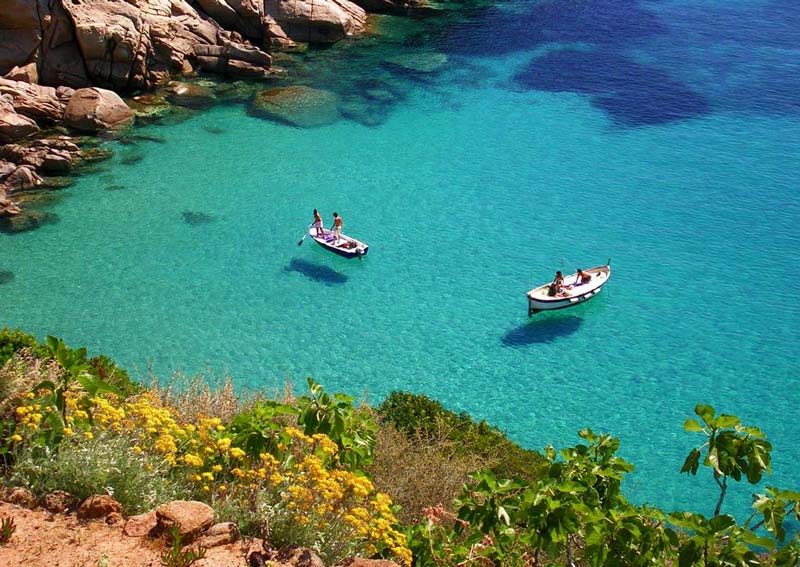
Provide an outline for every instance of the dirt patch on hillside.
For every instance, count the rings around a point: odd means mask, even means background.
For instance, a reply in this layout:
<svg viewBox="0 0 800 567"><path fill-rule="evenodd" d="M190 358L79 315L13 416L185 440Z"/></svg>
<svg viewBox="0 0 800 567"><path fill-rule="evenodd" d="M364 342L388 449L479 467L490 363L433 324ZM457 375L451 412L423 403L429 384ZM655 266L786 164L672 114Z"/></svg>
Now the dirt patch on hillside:
<svg viewBox="0 0 800 567"><path fill-rule="evenodd" d="M160 555L163 549L163 541L124 536L122 529L123 524L108 525L102 521L81 522L73 515L53 514L43 510L30 510L0 501L0 518L12 517L17 528L10 541L0 548L0 565L12 567L161 567ZM245 556L249 549L259 548L256 542L248 541L216 547L207 550L206 559L196 562L193 567L246 567Z"/></svg>

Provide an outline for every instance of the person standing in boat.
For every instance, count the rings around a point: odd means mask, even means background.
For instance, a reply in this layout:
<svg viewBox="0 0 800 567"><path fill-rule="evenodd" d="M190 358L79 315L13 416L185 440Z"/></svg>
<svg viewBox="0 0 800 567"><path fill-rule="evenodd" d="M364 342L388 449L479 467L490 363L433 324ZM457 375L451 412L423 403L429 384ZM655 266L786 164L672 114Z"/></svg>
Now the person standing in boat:
<svg viewBox="0 0 800 567"><path fill-rule="evenodd" d="M337 212L333 212L333 226L334 240L334 244L341 238L343 223L342 219Z"/></svg>
<svg viewBox="0 0 800 567"><path fill-rule="evenodd" d="M313 209L313 216L314 220L312 225L316 230L316 236L319 237L324 236L323 222L320 214L319 214L317 209Z"/></svg>

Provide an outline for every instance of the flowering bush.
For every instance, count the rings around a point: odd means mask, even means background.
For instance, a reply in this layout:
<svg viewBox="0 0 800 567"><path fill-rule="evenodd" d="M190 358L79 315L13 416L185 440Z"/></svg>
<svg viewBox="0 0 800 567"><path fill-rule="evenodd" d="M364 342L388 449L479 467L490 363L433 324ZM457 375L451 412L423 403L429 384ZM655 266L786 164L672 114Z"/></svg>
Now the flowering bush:
<svg viewBox="0 0 800 567"><path fill-rule="evenodd" d="M17 432L10 439L20 455L37 446L51 456L52 431L59 430L58 445L73 452L94 440L124 439L131 457L137 457L151 469L157 468L177 486L185 486L189 496L207 501L217 508L255 517L265 526L272 545L299 544L315 548L326 560L337 561L351 555L388 553L406 565L411 563L411 555L405 544L405 536L394 527L397 523L389 497L376 492L369 478L341 466L338 444L322 433L307 435L299 428L283 423L274 430L274 442L264 446L270 450L255 454L237 445L238 436L219 419L199 416L193 420L182 420L150 392L121 401L111 393L89 397L78 389L65 389L62 409L53 404L45 405L51 394L43 389L32 393L16 409ZM19 474L27 475L30 481L42 469L32 465L21 468ZM120 479L101 477L111 491L119 491ZM89 459L83 474L98 477L92 469L100 465ZM86 485L96 487L97 482L85 481ZM74 477L68 484L81 485Z"/></svg>

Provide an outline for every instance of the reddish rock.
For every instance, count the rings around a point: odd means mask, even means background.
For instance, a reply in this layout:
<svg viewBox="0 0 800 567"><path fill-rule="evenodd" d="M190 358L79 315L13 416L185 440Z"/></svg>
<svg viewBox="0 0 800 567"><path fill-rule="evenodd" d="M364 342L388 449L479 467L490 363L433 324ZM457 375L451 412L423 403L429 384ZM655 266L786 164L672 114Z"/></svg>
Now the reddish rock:
<svg viewBox="0 0 800 567"><path fill-rule="evenodd" d="M37 503L36 497L34 496L32 492L24 488L18 487L10 489L7 495L7 501L11 503L25 508L32 509L36 507Z"/></svg>
<svg viewBox="0 0 800 567"><path fill-rule="evenodd" d="M64 120L67 125L78 130L90 132L96 132L109 129L117 129L129 126L134 120L134 113L117 94L108 90L96 88L85 88L75 91L66 107Z"/></svg>
<svg viewBox="0 0 800 567"><path fill-rule="evenodd" d="M113 526L121 525L125 522L123 515L119 512L111 512L105 519L106 524Z"/></svg>
<svg viewBox="0 0 800 567"><path fill-rule="evenodd" d="M216 523L203 533L197 542L201 547L210 548L225 545L238 541L240 537L240 533L237 525L232 522Z"/></svg>
<svg viewBox="0 0 800 567"><path fill-rule="evenodd" d="M298 547L293 546L281 549L276 552L268 554L269 565L276 567L325 567L324 563L314 551L308 548Z"/></svg>
<svg viewBox="0 0 800 567"><path fill-rule="evenodd" d="M3 144L23 139L39 132L39 128L33 119L17 114L9 105L4 109L2 103L0 103L0 144Z"/></svg>
<svg viewBox="0 0 800 567"><path fill-rule="evenodd" d="M173 526L178 526L180 536L183 542L187 543L191 541L214 523L214 512L212 508L202 502L192 501L174 501L163 505L156 509L157 521L157 531L161 533L168 533Z"/></svg>
<svg viewBox="0 0 800 567"><path fill-rule="evenodd" d="M65 491L56 491L41 497L41 506L52 513L65 513L75 508L77 504L77 499Z"/></svg>
<svg viewBox="0 0 800 567"><path fill-rule="evenodd" d="M130 517L125 524L123 531L124 534L131 537L143 537L149 534L156 526L158 522L155 509L147 513Z"/></svg>
<svg viewBox="0 0 800 567"><path fill-rule="evenodd" d="M15 111L19 114L32 119L43 125L52 124L61 120L64 114L65 105L59 97L58 90L51 87L42 86L4 78L0 78L0 95L8 95Z"/></svg>
<svg viewBox="0 0 800 567"><path fill-rule="evenodd" d="M10 72L5 75L5 78L11 80L34 84L38 83L38 70L35 63L31 63L21 66L15 66Z"/></svg>
<svg viewBox="0 0 800 567"><path fill-rule="evenodd" d="M366 16L364 9L348 0L299 0L291 2L284 2L280 0L265 0L264 7L266 16L273 18L286 34L290 38L294 41L332 43L349 36L363 32L365 28Z"/></svg>
<svg viewBox="0 0 800 567"><path fill-rule="evenodd" d="M77 517L82 520L100 519L105 518L114 513L121 513L122 509L121 505L109 495L95 495L89 497L80 504L77 513Z"/></svg>
<svg viewBox="0 0 800 567"><path fill-rule="evenodd" d="M42 183L42 179L34 170L30 165L23 165L18 167L2 181L8 191L17 191L31 189Z"/></svg>

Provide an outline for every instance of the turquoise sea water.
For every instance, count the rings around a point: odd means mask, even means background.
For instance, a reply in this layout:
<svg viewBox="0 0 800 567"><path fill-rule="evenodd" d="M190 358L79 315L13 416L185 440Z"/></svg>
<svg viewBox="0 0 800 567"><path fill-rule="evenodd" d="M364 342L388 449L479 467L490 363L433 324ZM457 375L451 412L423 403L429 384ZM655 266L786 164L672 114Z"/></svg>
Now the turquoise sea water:
<svg viewBox="0 0 800 567"><path fill-rule="evenodd" d="M712 479L691 480L677 473L695 438L681 429L696 403L709 403L763 429L774 444L774 485L800 486L798 433L800 312L795 272L800 259L799 10L787 1L649 2L588 0L584 2L520 2L472 12L469 20L445 27L428 24L391 47L396 50L432 49L448 55L448 65L434 74L411 74L382 70L402 94L370 127L348 120L313 130L298 129L250 117L241 106L219 106L178 124L142 129L165 143L111 144L115 156L104 171L81 178L52 209L60 222L17 235L0 234L0 267L16 276L2 286L1 322L109 355L139 376L227 372L241 386L279 388L288 379L302 392L306 375L327 387L378 401L393 389L421 392L500 427L528 448L575 444L577 431L586 426L621 437L623 455L638 467L626 490L635 501L711 513L716 496ZM551 278L554 270L602 264L612 257L613 279L597 299L573 309L527 318L524 291ZM345 231L370 243L364 261L347 261L325 252L308 239L296 246L316 206L328 220L335 209L344 217ZM751 490L745 486L729 497L732 512L744 513ZM348 60L352 74L371 72L379 56L368 50L367 62ZM315 85L336 89L356 88L322 75Z"/></svg>

